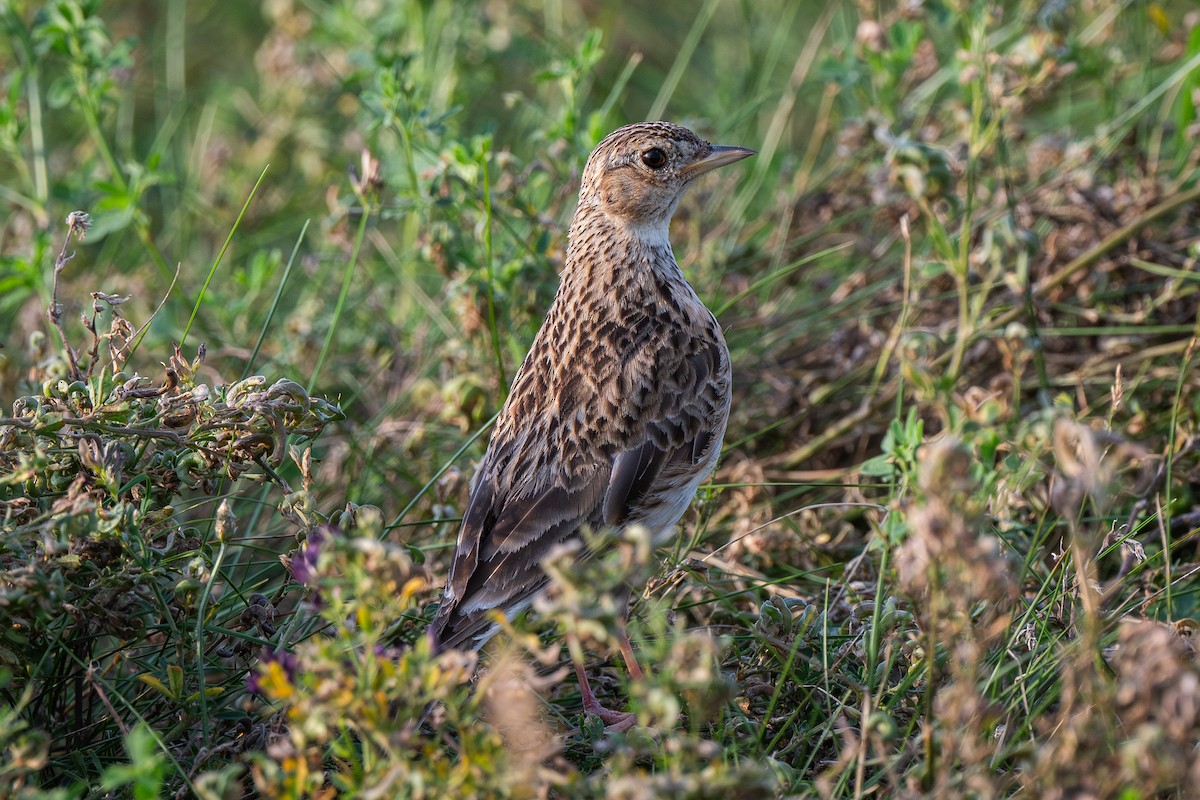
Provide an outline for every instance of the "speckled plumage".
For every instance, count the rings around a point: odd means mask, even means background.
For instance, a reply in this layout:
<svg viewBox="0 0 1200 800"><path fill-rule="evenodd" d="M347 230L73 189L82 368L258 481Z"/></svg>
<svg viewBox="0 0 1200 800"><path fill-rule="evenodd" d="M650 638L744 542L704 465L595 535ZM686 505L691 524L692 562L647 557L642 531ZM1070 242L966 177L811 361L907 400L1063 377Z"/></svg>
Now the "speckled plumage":
<svg viewBox="0 0 1200 800"><path fill-rule="evenodd" d="M730 355L718 323L683 276L668 244L668 222L692 178L753 153L747 149L714 147L685 128L658 121L625 126L606 137L591 154L584 169L578 207L570 229L561 285L545 320L517 374L471 488L440 610L431 630L438 647L479 647L495 629L488 614L495 608L511 615L523 608L548 582L540 564L555 546L579 535L581 527L641 525L662 533L676 524L717 460L729 412L731 380Z"/></svg>

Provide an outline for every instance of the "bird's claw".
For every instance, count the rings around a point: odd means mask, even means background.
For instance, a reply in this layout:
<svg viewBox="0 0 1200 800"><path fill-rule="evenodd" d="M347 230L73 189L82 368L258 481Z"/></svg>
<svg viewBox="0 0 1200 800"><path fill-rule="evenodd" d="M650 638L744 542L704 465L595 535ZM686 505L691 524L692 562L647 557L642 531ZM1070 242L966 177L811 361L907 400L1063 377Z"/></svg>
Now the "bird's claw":
<svg viewBox="0 0 1200 800"><path fill-rule="evenodd" d="M637 719L636 714L629 712L624 712L607 709L597 703L595 707L585 709L585 713L595 716L605 723L605 731L611 733L623 733L629 731L634 725Z"/></svg>

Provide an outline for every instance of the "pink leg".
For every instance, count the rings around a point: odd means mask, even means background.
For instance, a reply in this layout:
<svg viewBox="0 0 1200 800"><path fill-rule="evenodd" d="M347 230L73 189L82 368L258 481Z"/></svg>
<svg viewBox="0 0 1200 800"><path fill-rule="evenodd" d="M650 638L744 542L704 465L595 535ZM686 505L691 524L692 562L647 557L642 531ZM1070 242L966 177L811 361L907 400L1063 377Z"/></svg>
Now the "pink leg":
<svg viewBox="0 0 1200 800"><path fill-rule="evenodd" d="M601 705L590 686L584 670L579 660L575 660L575 668L580 689L582 695L584 712L600 718L606 725L607 729L616 732L624 732L632 728L636 720L636 715L630 712L621 712L608 709Z"/></svg>
<svg viewBox="0 0 1200 800"><path fill-rule="evenodd" d="M634 653L627 633L623 625L618 629L618 643L621 653L626 664L632 680L640 680L645 676L637 661Z"/></svg>

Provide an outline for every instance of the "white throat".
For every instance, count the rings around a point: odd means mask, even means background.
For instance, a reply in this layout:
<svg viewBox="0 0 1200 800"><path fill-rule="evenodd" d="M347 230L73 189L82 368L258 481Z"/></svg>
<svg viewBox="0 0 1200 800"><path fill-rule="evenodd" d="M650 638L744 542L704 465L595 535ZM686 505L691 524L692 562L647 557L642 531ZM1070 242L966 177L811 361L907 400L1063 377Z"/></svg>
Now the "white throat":
<svg viewBox="0 0 1200 800"><path fill-rule="evenodd" d="M639 243L649 248L671 250L669 238L669 218L645 222L633 222L621 220L619 224L627 230L633 239Z"/></svg>

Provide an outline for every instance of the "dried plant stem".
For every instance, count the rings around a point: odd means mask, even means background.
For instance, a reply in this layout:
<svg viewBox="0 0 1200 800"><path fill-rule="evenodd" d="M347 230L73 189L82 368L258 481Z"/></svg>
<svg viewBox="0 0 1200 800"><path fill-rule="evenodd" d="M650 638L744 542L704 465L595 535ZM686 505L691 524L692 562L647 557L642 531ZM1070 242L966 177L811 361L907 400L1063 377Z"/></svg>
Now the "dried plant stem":
<svg viewBox="0 0 1200 800"><path fill-rule="evenodd" d="M1200 200L1200 187L1196 187L1167 199L1150 209L1144 214L1111 234L1099 243L1035 285L1031 291L1032 300L1040 299L1069 280L1071 276L1093 264L1118 245L1136 234L1144 227L1181 206ZM791 469L802 463L865 420L894 400L900 384L894 379L879 388L878 394L866 398L858 410L826 428L819 436L792 451L779 460L782 469ZM969 338L973 341L1018 319L1027 309L1027 304L1019 304L1000 314L986 327L976 327ZM935 365L944 365L951 355L945 353L935 361Z"/></svg>
<svg viewBox="0 0 1200 800"><path fill-rule="evenodd" d="M67 217L68 231L54 265L51 301L47 310L48 321L57 331L68 362L68 373L72 381L81 379L76 352L70 345L62 324L62 308L58 301L59 284L61 272L74 257L74 253L68 254L67 250L72 234L78 232L80 239L86 229L86 222L77 222L77 216L83 212L74 212ZM82 216L86 221L86 213Z"/></svg>
<svg viewBox="0 0 1200 800"><path fill-rule="evenodd" d="M86 680L107 710L111 718L117 725L121 731L122 735L128 737L130 730L116 710L110 701L103 687L100 682L96 677L97 670L95 663L89 665L85 675Z"/></svg>
<svg viewBox="0 0 1200 800"><path fill-rule="evenodd" d="M1143 228L1171 211L1200 199L1200 185L1167 199L1147 211L1143 215L1117 230L1088 250L1036 284L1031 291L1035 299L1043 297L1049 292L1067 282L1073 275L1090 266L1115 247L1136 234ZM998 328L1018 319L1025 310L1023 306L1015 306L996 318L992 323L992 328Z"/></svg>

